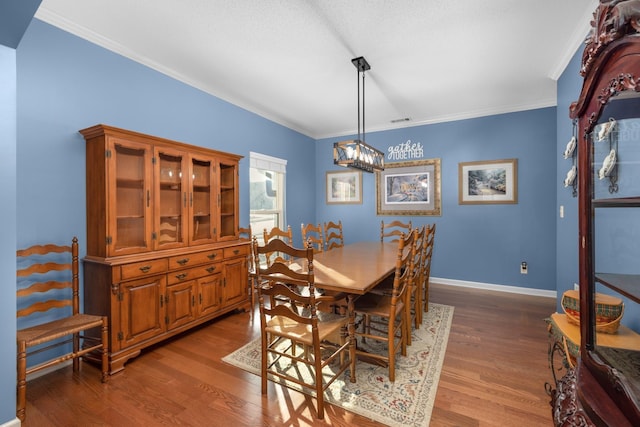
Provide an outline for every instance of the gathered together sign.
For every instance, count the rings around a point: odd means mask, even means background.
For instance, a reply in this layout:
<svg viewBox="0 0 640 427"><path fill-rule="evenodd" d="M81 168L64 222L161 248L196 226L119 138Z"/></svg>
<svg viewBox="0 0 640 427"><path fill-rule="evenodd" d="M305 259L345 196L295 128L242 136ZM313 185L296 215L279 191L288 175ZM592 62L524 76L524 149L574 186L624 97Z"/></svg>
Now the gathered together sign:
<svg viewBox="0 0 640 427"><path fill-rule="evenodd" d="M423 158L424 154L423 145L419 142L412 142L411 140L407 140L406 142L395 145L388 148L387 160L391 161L406 160L419 159Z"/></svg>

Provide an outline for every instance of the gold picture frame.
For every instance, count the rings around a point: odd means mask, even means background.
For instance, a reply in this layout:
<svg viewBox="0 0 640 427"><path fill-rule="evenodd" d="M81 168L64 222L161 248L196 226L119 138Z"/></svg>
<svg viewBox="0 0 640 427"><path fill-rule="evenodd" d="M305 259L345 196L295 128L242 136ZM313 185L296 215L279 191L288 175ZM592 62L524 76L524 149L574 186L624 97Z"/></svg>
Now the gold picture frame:
<svg viewBox="0 0 640 427"><path fill-rule="evenodd" d="M441 162L439 158L414 161L391 163L385 164L385 170L376 172L377 215L402 215L425 216L441 216Z"/></svg>
<svg viewBox="0 0 640 427"><path fill-rule="evenodd" d="M517 159L502 159L498 160L466 162L459 163L459 204L518 204L517 171Z"/></svg>
<svg viewBox="0 0 640 427"><path fill-rule="evenodd" d="M326 204L362 204L362 171L349 171L347 172L339 171L326 172Z"/></svg>

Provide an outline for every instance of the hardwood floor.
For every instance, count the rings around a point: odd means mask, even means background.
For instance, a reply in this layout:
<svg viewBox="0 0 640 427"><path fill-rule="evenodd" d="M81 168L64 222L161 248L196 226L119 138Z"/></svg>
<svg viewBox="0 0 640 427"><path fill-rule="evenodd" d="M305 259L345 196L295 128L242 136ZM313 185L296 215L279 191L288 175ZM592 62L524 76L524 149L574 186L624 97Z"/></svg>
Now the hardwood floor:
<svg viewBox="0 0 640 427"><path fill-rule="evenodd" d="M261 395L259 377L223 363L220 359L258 335L258 323L253 321L249 312L227 316L147 351L127 364L124 372L115 376L105 385L100 383L98 368L84 364L79 374L74 376L70 366L30 381L27 387L27 417L23 427L102 425L107 426L298 426L321 425L344 426L379 426L379 424L327 404L325 423L314 420L313 400L302 394L270 384L267 396ZM431 301L455 306L453 322L430 426L551 426L551 410L543 384L552 379L547 360L547 338L545 318L555 311L556 304L554 299L438 285L431 285Z"/></svg>

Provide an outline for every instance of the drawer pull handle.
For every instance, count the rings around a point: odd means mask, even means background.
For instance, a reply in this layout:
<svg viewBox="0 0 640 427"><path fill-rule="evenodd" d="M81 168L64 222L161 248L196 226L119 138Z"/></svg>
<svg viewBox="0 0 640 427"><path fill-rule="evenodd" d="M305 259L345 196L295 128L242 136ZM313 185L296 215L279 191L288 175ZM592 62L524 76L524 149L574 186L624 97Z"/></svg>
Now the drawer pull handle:
<svg viewBox="0 0 640 427"><path fill-rule="evenodd" d="M189 262L189 258L182 258L184 259L177 260L177 263L181 265L184 265Z"/></svg>
<svg viewBox="0 0 640 427"><path fill-rule="evenodd" d="M216 253L212 253L208 255L208 258L212 260L216 257Z"/></svg>
<svg viewBox="0 0 640 427"><path fill-rule="evenodd" d="M180 273L182 274L177 274L175 277L180 280L181 280L187 277L189 275L185 273Z"/></svg>
<svg viewBox="0 0 640 427"><path fill-rule="evenodd" d="M144 273L146 273L150 271L152 267L149 265L145 266L143 266L138 269Z"/></svg>
<svg viewBox="0 0 640 427"><path fill-rule="evenodd" d="M213 273L211 272L215 271L216 267L215 266L211 266L211 267L206 268L206 271L209 273Z"/></svg>
<svg viewBox="0 0 640 427"><path fill-rule="evenodd" d="M234 255L238 255L240 251L237 249L236 249L232 252L234 252Z"/></svg>

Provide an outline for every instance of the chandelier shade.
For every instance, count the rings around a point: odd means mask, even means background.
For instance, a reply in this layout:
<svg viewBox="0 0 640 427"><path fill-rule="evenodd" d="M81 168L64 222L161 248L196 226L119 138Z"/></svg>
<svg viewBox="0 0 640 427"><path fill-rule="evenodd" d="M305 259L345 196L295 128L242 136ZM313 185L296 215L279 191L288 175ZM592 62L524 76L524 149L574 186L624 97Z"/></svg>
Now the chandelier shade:
<svg viewBox="0 0 640 427"><path fill-rule="evenodd" d="M357 71L358 131L357 139L335 142L333 152L334 164L345 167L357 168L367 172L372 172L375 170L384 170L384 153L365 143L365 92L364 88L365 76L365 71L369 70L370 66L364 57L359 57L351 60ZM362 79L362 94L360 90L360 75ZM362 119L362 134L361 131L361 117Z"/></svg>

